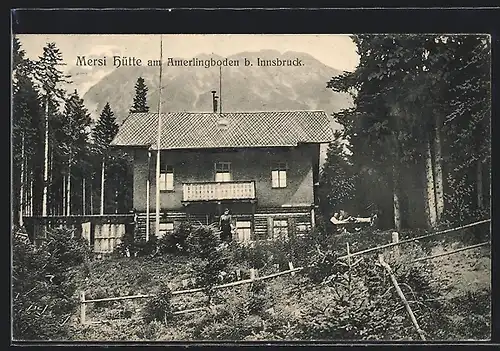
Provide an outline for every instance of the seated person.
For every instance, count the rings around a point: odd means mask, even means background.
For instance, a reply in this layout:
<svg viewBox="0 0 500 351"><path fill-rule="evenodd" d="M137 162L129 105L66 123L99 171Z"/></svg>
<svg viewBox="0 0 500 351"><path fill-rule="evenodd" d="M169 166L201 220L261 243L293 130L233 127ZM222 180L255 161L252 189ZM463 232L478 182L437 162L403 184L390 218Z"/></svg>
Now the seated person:
<svg viewBox="0 0 500 351"><path fill-rule="evenodd" d="M338 211L340 212L335 212L333 216L329 219L334 225L338 225L352 223L368 223L372 226L374 225L377 218L377 214L373 214L372 216L364 218L365 217L355 217L351 216L346 212L342 210Z"/></svg>
<svg viewBox="0 0 500 351"><path fill-rule="evenodd" d="M334 224L339 224L343 222L340 220L340 216L338 212L335 212L331 218L330 217L330 221Z"/></svg>

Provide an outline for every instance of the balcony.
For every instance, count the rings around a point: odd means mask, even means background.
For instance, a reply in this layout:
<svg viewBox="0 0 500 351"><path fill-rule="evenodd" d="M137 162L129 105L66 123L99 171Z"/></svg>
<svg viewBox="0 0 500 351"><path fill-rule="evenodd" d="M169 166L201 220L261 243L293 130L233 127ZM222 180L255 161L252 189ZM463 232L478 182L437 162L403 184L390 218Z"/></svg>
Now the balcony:
<svg viewBox="0 0 500 351"><path fill-rule="evenodd" d="M255 181L232 181L230 182L211 182L189 183L183 183L183 202L209 201L232 200L255 200Z"/></svg>

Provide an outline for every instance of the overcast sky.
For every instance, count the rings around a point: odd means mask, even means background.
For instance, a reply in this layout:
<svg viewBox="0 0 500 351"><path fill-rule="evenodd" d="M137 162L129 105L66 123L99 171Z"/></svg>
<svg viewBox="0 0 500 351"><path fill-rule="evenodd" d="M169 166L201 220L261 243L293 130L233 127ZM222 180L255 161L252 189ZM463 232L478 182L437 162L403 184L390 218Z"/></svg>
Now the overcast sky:
<svg viewBox="0 0 500 351"><path fill-rule="evenodd" d="M282 52L289 51L307 52L325 64L341 70L353 70L358 62L355 46L347 35L210 35L163 35L163 43L164 57L179 57L190 58L201 53L214 53L222 56L226 56L245 51L257 51L263 49L274 49ZM123 55L154 59L159 57L159 35L31 35L18 35L29 58L37 58L42 52L43 46L48 42L55 42L62 52L65 60L68 64L74 63L77 55L96 55L116 53Z"/></svg>
<svg viewBox="0 0 500 351"><path fill-rule="evenodd" d="M273 49L281 52L292 51L305 52L327 65L340 70L352 71L359 62L355 46L348 35L305 35L301 34L279 35L206 35L177 34L173 35L163 35L163 54L164 60L169 57L180 57L189 59L201 53L227 56L245 51L258 51L264 49ZM110 56L117 55L141 58L142 60L159 59L160 51L160 35L65 35L29 34L27 35L18 35L24 50L29 58L35 59L42 54L42 48L49 42L55 42L62 53L68 70L75 69L77 56L97 57L102 56L107 56L109 61ZM74 82L83 93L98 80L108 73L112 67L88 67L84 77L79 81Z"/></svg>

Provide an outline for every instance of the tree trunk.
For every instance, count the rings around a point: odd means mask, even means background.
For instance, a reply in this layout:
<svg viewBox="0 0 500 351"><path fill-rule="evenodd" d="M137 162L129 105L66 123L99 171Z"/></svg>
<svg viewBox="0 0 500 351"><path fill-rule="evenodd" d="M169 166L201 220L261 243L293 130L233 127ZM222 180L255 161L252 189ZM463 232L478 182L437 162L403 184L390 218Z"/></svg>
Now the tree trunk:
<svg viewBox="0 0 500 351"><path fill-rule="evenodd" d="M105 164L104 157L102 161L101 172L101 193L100 202L101 200L100 207L100 214L103 215L104 213L104 197L105 191L104 193L105 181Z"/></svg>
<svg viewBox="0 0 500 351"><path fill-rule="evenodd" d="M483 209L484 205L483 181L483 167L481 159L478 159L476 162L477 167L476 171L477 179L476 185L477 199L477 205L478 209Z"/></svg>
<svg viewBox="0 0 500 351"><path fill-rule="evenodd" d="M94 207L93 203L94 199L93 194L93 187L94 177L95 176L91 175L90 190L90 215L93 215L94 213Z"/></svg>
<svg viewBox="0 0 500 351"><path fill-rule="evenodd" d="M67 216L71 215L71 164L69 161L68 166L68 170L66 191L67 195L66 196L66 214Z"/></svg>
<svg viewBox="0 0 500 351"><path fill-rule="evenodd" d="M21 142L21 158L20 181L20 187L19 192L20 190L19 203L19 226L22 227L23 225L23 217L25 202L25 193L24 189L25 189L24 185L25 179L24 175L25 169L25 141L24 132L22 133Z"/></svg>
<svg viewBox="0 0 500 351"><path fill-rule="evenodd" d="M397 170L395 164L393 167L393 199L394 221L394 226L396 230L401 230L401 211L399 191L399 174Z"/></svg>
<svg viewBox="0 0 500 351"><path fill-rule="evenodd" d="M435 193L436 199L436 220L439 221L441 220L444 209L444 199L443 182L442 159L441 131L441 118L438 116L435 127L434 146L434 157L435 155L434 170Z"/></svg>
<svg viewBox="0 0 500 351"><path fill-rule="evenodd" d="M86 184L85 177L83 177L82 180L82 215L85 215L86 209L86 193L85 188Z"/></svg>
<svg viewBox="0 0 500 351"><path fill-rule="evenodd" d="M33 216L33 185L34 187L33 176L32 171L30 171L29 184L28 207L28 214L29 216Z"/></svg>
<svg viewBox="0 0 500 351"><path fill-rule="evenodd" d="M63 175L61 180L62 184L61 197L62 200L61 205L61 213L64 217L66 214L66 193L67 195L66 188L67 184L66 179L66 175Z"/></svg>
<svg viewBox="0 0 500 351"><path fill-rule="evenodd" d="M115 190L115 214L119 213L118 212L118 190Z"/></svg>
<svg viewBox="0 0 500 351"><path fill-rule="evenodd" d="M147 241L149 240L150 222L150 169L151 157L151 153L152 152L148 151L148 167L147 171L146 188L146 236L145 240Z"/></svg>
<svg viewBox="0 0 500 351"><path fill-rule="evenodd" d="M426 204L428 219L428 223L431 227L435 226L437 214L435 201L436 197L435 192L434 178L432 157L431 150L430 141L428 140L426 144L425 168L426 184Z"/></svg>
<svg viewBox="0 0 500 351"><path fill-rule="evenodd" d="M50 188L52 196L51 195L51 200L47 199L48 204L47 205L50 213L53 214L58 214L59 212L58 204L56 200L57 198L57 192L54 180L53 163L53 150L49 148L48 159L48 167L49 171L48 178L48 183L52 185L51 186Z"/></svg>
<svg viewBox="0 0 500 351"><path fill-rule="evenodd" d="M49 96L47 93L45 104L45 131L44 154L44 168L43 185L42 208L42 216L47 216L47 197L48 187L47 189L48 183L48 158L49 144L48 146L49 138Z"/></svg>

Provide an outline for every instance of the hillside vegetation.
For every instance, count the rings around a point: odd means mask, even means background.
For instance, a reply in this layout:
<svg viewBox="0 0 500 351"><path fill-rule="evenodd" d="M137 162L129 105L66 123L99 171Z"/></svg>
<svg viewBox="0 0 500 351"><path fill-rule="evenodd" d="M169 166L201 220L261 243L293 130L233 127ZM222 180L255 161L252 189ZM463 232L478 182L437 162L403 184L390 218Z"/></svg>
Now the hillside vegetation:
<svg viewBox="0 0 500 351"><path fill-rule="evenodd" d="M358 256L352 260L356 265L349 269L339 256L345 255L347 241L354 252L379 244L390 242L391 232L366 232L326 238L320 233L313 233L294 246L289 242L278 242L251 248L235 244L201 258L203 237L213 239L210 228L197 228L188 237L200 237L188 240L185 251L165 252L165 248L140 251L137 257L116 257L94 258L84 270L84 262L71 280L75 288L72 298L74 311L62 338L72 340L363 340L420 340L418 335L388 276L377 263L377 253ZM460 238L469 234L459 232L455 239L437 240L401 246L398 258L392 250L385 251L385 259L390 264L427 340L449 340L490 339L490 260L488 247L470 250L418 263L408 263L413 259L469 245ZM310 267L295 274L228 288L167 297L165 305L159 304L162 293L200 286L204 287L238 280L232 273L239 268L243 279L249 279L247 267L259 268L259 276L288 269L289 260L296 266ZM85 291L86 299L143 294L156 294L156 298L149 298L88 304L86 325L80 325L78 304L78 291ZM205 306L209 309L178 315L172 312ZM402 233L402 238L411 238L422 233ZM206 248L214 248L207 240ZM196 246L197 252L188 248ZM303 251L292 249L301 247Z"/></svg>

